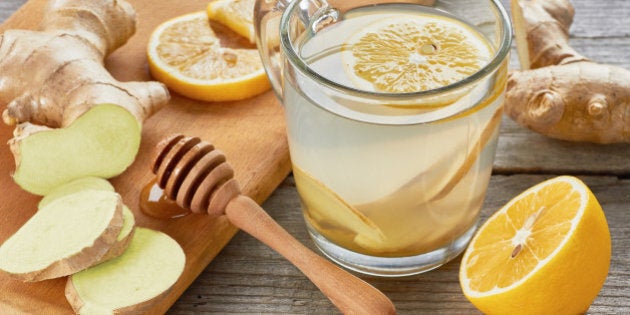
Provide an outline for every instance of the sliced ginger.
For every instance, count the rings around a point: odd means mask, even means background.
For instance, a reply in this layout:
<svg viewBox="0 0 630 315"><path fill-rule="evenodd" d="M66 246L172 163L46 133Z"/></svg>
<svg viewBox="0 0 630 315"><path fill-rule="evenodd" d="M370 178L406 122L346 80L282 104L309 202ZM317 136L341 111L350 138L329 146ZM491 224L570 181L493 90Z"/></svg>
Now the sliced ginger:
<svg viewBox="0 0 630 315"><path fill-rule="evenodd" d="M130 244L136 229L135 224L135 217L132 211L125 205L123 205L123 225L115 241L99 261L98 264L103 262L119 256L123 254L127 249Z"/></svg>
<svg viewBox="0 0 630 315"><path fill-rule="evenodd" d="M43 197L38 204L38 208L43 208L49 203L59 198L82 190L86 190L90 189L97 190L114 191L114 188L108 180L98 177L82 177L84 178L79 178L66 183L65 184L55 188Z"/></svg>
<svg viewBox="0 0 630 315"><path fill-rule="evenodd" d="M168 293L183 271L185 263L185 254L177 242L164 233L144 228L138 227L129 247L121 256L75 274L68 278L66 289L66 296L76 313L84 314L140 314L160 298Z"/></svg>
<svg viewBox="0 0 630 315"><path fill-rule="evenodd" d="M37 212L15 233L0 246L0 269L23 281L36 281L69 275L93 265L101 260L115 242L123 226L123 206L120 196L114 192L94 190L85 190L80 192L61 197L51 202Z"/></svg>
<svg viewBox="0 0 630 315"><path fill-rule="evenodd" d="M293 171L297 188L304 205L308 209L307 213L312 217L311 223L320 225L323 224L328 224L337 229L341 229L359 235L373 242L378 243L382 242L385 237L377 225L356 209L347 203L333 191L294 164ZM319 226L319 231L326 231L324 227Z"/></svg>
<svg viewBox="0 0 630 315"><path fill-rule="evenodd" d="M52 202L62 197L86 190L98 190L114 192L114 188L109 181L102 178L94 177L87 177L74 180L56 188L40 200L38 207L40 209ZM135 217L131 210L125 205L123 205L123 225L115 241L105 254L98 262L102 262L120 255L126 250L132 238L135 229Z"/></svg>
<svg viewBox="0 0 630 315"><path fill-rule="evenodd" d="M134 161L139 148L141 135L141 126L131 113L120 106L109 104L104 104L94 107L74 121L71 125L65 128L54 129L44 128L34 128L18 129L15 138L10 141L10 146L16 160L16 170L13 176L16 183L25 190L38 195L45 195L57 187L75 179L90 176L109 178L120 174Z"/></svg>

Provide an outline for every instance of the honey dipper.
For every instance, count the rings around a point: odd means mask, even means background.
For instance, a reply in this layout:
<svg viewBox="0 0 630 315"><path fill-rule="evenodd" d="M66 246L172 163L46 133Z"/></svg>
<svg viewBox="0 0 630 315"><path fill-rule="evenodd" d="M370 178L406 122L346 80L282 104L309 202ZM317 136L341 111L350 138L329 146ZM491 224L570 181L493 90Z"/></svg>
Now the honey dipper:
<svg viewBox="0 0 630 315"><path fill-rule="evenodd" d="M156 148L153 171L157 176L156 181L158 186L164 190L164 194L180 206L196 213L203 213L214 217L225 215L232 224L256 238L282 255L304 273L332 302L343 314L395 314L394 305L384 294L372 286L311 251L293 237L268 215L258 204L248 197L241 194L239 184L233 177L234 173L232 167L227 163L225 155L209 143L202 141L196 137L188 137L181 135L175 135L162 140Z"/></svg>

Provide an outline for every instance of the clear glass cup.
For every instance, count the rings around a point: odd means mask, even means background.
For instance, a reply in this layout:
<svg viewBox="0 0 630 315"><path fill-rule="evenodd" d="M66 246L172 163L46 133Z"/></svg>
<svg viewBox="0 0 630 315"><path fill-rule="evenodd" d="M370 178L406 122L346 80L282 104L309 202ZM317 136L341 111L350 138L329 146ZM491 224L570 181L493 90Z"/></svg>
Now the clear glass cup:
<svg viewBox="0 0 630 315"><path fill-rule="evenodd" d="M508 16L498 0L400 1L324 1L310 0L276 1L258 0L255 10L255 23L261 56L275 91L285 107L289 145L296 183L309 233L319 249L332 260L354 271L381 276L400 276L420 273L440 266L463 251L474 233L491 174L502 111L512 33ZM485 65L456 83L420 92L382 92L357 87L344 64L348 38L375 23L399 18L405 14L453 19L473 30L485 40L490 52Z"/></svg>

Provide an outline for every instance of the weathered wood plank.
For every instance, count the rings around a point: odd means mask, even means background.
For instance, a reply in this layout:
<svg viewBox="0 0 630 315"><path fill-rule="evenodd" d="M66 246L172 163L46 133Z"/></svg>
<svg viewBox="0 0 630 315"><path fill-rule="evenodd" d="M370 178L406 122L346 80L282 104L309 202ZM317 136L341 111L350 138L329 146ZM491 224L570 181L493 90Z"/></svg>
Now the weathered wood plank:
<svg viewBox="0 0 630 315"><path fill-rule="evenodd" d="M26 1L24 0L4 0L0 2L0 23L4 21Z"/></svg>
<svg viewBox="0 0 630 315"><path fill-rule="evenodd" d="M622 0L610 1L572 0L576 9L573 26L571 30L572 36L592 38L601 37L628 37L630 34L630 21L628 18L630 15L630 7L626 1Z"/></svg>
<svg viewBox="0 0 630 315"><path fill-rule="evenodd" d="M628 18L630 15L630 6L626 0L609 0L603 1L581 0L569 0L573 5L575 9L574 21L570 30L572 37L598 38L603 37L607 38L618 37L628 37L630 34L630 21ZM510 0L500 0L509 13L510 11Z"/></svg>
<svg viewBox="0 0 630 315"><path fill-rule="evenodd" d="M500 131L500 135L494 165L494 174L535 173L558 174L605 174L623 176L630 176L630 144L599 145L595 144L575 143L547 138L531 131L517 124L505 115Z"/></svg>

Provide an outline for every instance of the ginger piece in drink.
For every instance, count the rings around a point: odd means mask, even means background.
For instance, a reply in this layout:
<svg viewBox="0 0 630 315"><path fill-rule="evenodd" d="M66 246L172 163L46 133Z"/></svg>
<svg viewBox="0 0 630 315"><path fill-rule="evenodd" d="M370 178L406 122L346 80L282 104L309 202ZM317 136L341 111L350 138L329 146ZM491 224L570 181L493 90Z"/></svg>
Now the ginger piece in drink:
<svg viewBox="0 0 630 315"><path fill-rule="evenodd" d="M341 226L350 231L358 235L362 235L371 241L380 242L384 239L384 235L374 223L353 207L347 203L330 189L297 166L293 164L293 172L299 194L303 202L308 209L307 213L313 222L318 225L327 222L335 226Z"/></svg>

